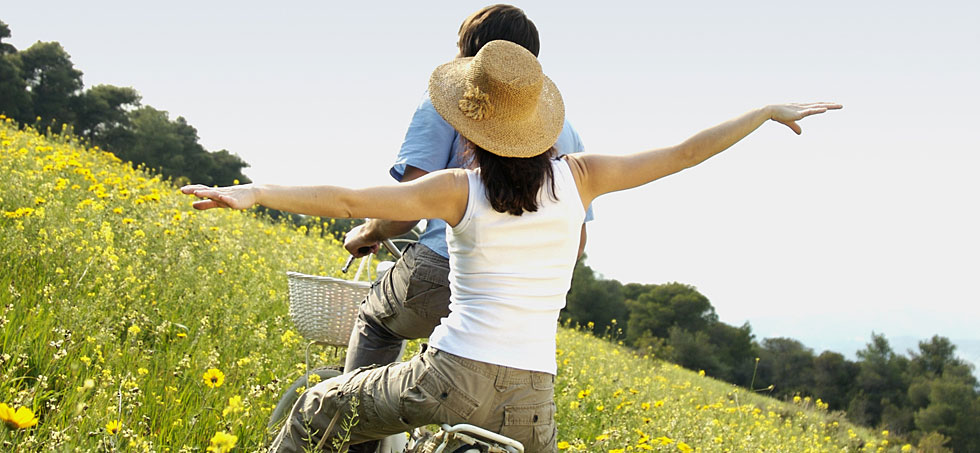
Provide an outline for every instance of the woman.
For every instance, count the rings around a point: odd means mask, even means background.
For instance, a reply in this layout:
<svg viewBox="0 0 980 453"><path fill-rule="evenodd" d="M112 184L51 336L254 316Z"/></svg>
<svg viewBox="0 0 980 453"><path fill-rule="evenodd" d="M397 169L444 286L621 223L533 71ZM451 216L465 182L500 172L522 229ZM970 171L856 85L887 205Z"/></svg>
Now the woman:
<svg viewBox="0 0 980 453"><path fill-rule="evenodd" d="M563 126L564 110L560 94L530 52L508 41L491 41L473 57L454 60L435 69L428 89L436 110L467 140L477 169L438 171L404 184L355 190L329 186L293 187L248 185L215 189L190 185L182 191L206 199L194 203L197 209L220 207L243 209L259 204L275 209L325 217L384 218L393 220L444 219L451 228L447 236L450 253L451 314L433 331L429 346L409 361L380 368L363 368L323 382L304 393L273 446L273 451L302 451L307 445L329 445L353 399L357 400L358 423L350 434L353 444L433 423L472 423L522 441L528 452L556 451L553 392L557 319L569 287L586 207L601 194L632 188L692 166L724 150L772 118L801 134L796 120L842 106L828 103L766 106L699 133L679 145L625 156L577 154L554 159L549 152Z"/></svg>

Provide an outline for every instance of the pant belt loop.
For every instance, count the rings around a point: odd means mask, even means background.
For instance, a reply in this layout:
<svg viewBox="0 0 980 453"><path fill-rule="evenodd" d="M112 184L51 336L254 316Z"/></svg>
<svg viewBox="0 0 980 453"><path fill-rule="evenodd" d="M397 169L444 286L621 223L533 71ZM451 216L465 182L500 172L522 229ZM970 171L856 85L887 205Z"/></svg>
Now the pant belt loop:
<svg viewBox="0 0 980 453"><path fill-rule="evenodd" d="M506 390L507 386L507 380L508 368L503 366L497 365L496 370L495 387L497 391L502 391Z"/></svg>

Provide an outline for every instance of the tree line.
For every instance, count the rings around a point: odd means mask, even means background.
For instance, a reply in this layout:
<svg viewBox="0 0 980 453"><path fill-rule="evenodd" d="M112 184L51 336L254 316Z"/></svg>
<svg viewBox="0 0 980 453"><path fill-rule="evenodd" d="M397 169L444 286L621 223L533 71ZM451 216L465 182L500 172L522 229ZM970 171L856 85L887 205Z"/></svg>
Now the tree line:
<svg viewBox="0 0 980 453"><path fill-rule="evenodd" d="M692 286L680 283L652 284L625 283L600 277L582 259L576 265L562 320L590 329L597 336L606 336L632 347L693 370L704 370L707 375L782 399L811 397L811 401L821 400L830 411L843 411L852 422L906 437L926 451L980 451L980 390L972 365L955 356L955 346L946 337L936 336L922 342L906 356L895 352L884 335L872 334L871 340L853 362L838 352L824 351L818 355L799 341L789 338L768 338L757 342L749 324L733 326L720 322L711 302Z"/></svg>
<svg viewBox="0 0 980 453"><path fill-rule="evenodd" d="M98 85L85 89L82 80L83 72L75 67L69 55L58 42L38 42L21 51L4 41L12 36L9 26L0 20L0 112L23 125L32 124L41 130L65 128L89 142L135 165L143 164L147 168L178 181L214 185L230 185L236 182L251 182L241 171L249 165L237 155L224 149L211 153L200 144L196 129L181 116L171 120L169 113L141 103L141 96L134 88L109 85Z"/></svg>

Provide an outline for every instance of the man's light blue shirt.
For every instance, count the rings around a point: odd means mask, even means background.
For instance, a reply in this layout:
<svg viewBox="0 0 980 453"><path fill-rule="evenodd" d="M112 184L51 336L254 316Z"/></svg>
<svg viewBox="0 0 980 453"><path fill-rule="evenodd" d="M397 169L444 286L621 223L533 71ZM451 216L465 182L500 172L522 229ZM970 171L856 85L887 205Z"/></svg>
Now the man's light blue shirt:
<svg viewBox="0 0 980 453"><path fill-rule="evenodd" d="M437 113L427 93L415 112L396 160L390 170L391 176L400 182L408 165L427 172L431 172L448 168L461 168L460 157L463 153L462 144L458 132ZM419 242L444 257L449 256L445 235L446 223L438 219L429 219L426 224L426 229ZM566 119L561 133L555 145L559 155L581 152L584 146L579 136ZM586 213L586 221L592 220L593 216L591 206Z"/></svg>

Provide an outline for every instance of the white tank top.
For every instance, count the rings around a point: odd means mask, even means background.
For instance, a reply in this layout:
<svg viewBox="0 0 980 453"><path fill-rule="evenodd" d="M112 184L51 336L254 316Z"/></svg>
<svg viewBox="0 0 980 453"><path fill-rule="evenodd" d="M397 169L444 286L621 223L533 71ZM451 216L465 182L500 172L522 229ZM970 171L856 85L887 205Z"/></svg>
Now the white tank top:
<svg viewBox="0 0 980 453"><path fill-rule="evenodd" d="M448 230L447 239L450 255L451 312L429 337L432 347L466 358L520 369L556 373L555 341L559 311L564 307L578 250L581 228L585 214L570 168L565 160L558 159L553 162L556 201L549 194L549 184L545 184L539 195L539 209L535 212L525 212L520 216L494 211L487 198L478 170L468 170L469 194L465 213L458 225Z"/></svg>

